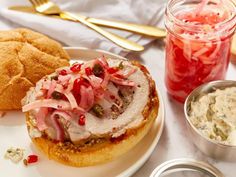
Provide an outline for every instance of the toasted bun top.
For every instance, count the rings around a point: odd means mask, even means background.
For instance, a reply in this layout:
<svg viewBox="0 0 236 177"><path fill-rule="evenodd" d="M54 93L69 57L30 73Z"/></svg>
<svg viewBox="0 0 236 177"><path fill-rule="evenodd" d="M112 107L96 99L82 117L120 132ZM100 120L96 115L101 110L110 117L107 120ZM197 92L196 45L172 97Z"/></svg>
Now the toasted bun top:
<svg viewBox="0 0 236 177"><path fill-rule="evenodd" d="M67 53L63 50L61 45L57 42L39 33L26 29L14 29L16 30L4 31L0 31L0 110L21 109L21 100L25 95L29 88L35 85L35 83L45 75L52 73L55 69L60 67L69 65L69 57Z"/></svg>

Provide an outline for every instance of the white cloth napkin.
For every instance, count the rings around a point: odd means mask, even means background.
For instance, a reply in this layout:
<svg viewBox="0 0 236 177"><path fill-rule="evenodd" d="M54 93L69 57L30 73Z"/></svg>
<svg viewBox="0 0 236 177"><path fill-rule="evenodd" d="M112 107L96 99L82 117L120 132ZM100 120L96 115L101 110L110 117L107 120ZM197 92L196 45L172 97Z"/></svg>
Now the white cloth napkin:
<svg viewBox="0 0 236 177"><path fill-rule="evenodd" d="M119 54L127 54L119 47L97 33L79 23L72 22L46 17L20 12L8 10L7 7L15 5L31 5L27 0L16 0L12 1L6 0L0 0L0 20L5 20L10 21L24 27L27 27L47 35L69 46L76 46L85 47L93 49L101 49L113 52ZM163 23L164 5L163 0L92 0L54 0L53 2L57 3L63 10L80 13L87 16L107 19L111 19L150 25L163 27ZM154 39L149 38L145 38L138 35L135 35L129 32L111 29L103 28L134 41L142 45L146 45Z"/></svg>

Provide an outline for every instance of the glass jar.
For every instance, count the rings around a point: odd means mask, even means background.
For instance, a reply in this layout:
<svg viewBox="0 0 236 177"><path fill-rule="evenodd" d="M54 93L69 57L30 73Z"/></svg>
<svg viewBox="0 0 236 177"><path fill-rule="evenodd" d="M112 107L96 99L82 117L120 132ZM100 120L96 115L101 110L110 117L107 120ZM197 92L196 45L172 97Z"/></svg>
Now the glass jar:
<svg viewBox="0 0 236 177"><path fill-rule="evenodd" d="M236 4L231 0L170 0L167 5L165 16L165 23L167 30L166 47L165 82L168 93L180 102L184 102L189 93L195 88L203 83L215 80L220 80L225 78L229 62L230 52L230 46L232 37L235 30L236 20Z"/></svg>

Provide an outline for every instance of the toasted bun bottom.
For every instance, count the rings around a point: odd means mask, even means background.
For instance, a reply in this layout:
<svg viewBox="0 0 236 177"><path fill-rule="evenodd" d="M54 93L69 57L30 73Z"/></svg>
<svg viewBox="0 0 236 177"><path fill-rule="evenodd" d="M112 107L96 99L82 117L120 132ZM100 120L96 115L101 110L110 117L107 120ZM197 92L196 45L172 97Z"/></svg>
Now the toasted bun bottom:
<svg viewBox="0 0 236 177"><path fill-rule="evenodd" d="M58 143L51 140L45 137L35 138L31 138L35 146L48 156L48 158L57 161L66 165L79 167L96 165L110 161L115 158L125 153L136 145L148 132L157 116L159 106L158 101L157 97L152 99L152 103L154 103L151 110L149 110L149 114L140 126L136 128L128 129L124 135L115 139L112 141L108 140L102 143L98 143L91 146L86 146L82 148L79 148L71 143L69 145L64 143ZM27 121L27 125L29 131L30 125L30 121ZM27 120L29 119L29 115L27 113L26 116Z"/></svg>

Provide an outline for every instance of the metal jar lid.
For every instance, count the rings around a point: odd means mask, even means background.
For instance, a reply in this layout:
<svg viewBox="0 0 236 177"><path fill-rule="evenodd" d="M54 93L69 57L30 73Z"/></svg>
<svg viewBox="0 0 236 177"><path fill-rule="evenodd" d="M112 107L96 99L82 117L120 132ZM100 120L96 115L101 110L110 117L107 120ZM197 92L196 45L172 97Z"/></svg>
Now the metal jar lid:
<svg viewBox="0 0 236 177"><path fill-rule="evenodd" d="M160 165L154 169L155 170L151 173L150 177L160 177L164 175L165 176L164 174L168 174L177 172L182 171L186 171L201 172L201 173L206 175L209 177L224 177L224 176L218 169L211 165L207 163L199 161L194 160L192 159L182 158L180 159L176 159L168 161L165 162Z"/></svg>

